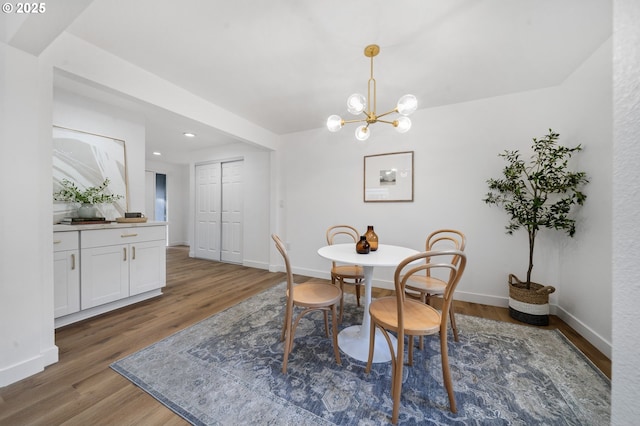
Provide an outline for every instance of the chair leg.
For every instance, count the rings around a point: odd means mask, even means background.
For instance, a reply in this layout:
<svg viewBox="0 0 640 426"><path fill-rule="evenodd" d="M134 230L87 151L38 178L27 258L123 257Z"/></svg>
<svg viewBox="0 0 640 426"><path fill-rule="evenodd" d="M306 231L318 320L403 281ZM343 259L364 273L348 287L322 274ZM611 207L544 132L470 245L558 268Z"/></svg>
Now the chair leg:
<svg viewBox="0 0 640 426"><path fill-rule="evenodd" d="M340 288L342 293L340 301L339 324L340 323L342 323L343 317L344 297L344 282L342 278L339 278L338 280L340 284Z"/></svg>
<svg viewBox="0 0 640 426"><path fill-rule="evenodd" d="M328 314L327 310L323 310L325 327L325 334L327 338L329 338L329 334L328 319Z"/></svg>
<svg viewBox="0 0 640 426"><path fill-rule="evenodd" d="M289 318L289 314L288 310L285 309L285 315L281 334L280 341L284 341L287 325L288 324L291 322L291 318Z"/></svg>
<svg viewBox="0 0 640 426"><path fill-rule="evenodd" d="M447 330L441 328L440 338L441 348L442 367L443 375L443 381L445 385L447 391L450 404L450 409L452 413L456 413L457 411L455 396L452 382L448 357L447 337L446 336Z"/></svg>
<svg viewBox="0 0 640 426"><path fill-rule="evenodd" d="M334 275L332 273L331 277L331 281L332 285L336 285L336 280L338 281L341 291L343 291L342 284L342 280L338 278ZM341 324L342 320L342 312L341 310L339 321ZM342 308L343 299L343 296L342 294L340 304Z"/></svg>
<svg viewBox="0 0 640 426"><path fill-rule="evenodd" d="M454 338L454 339L457 343L459 340L457 328L455 320L454 309L454 304L452 299L451 301L450 310L449 312L450 320Z"/></svg>
<svg viewBox="0 0 640 426"><path fill-rule="evenodd" d="M399 415L399 410L402 382L403 367L404 361L404 337L402 333L399 332L397 344L397 355L395 358L395 364L392 368L392 389L391 393L393 400L392 424L397 424Z"/></svg>
<svg viewBox="0 0 640 426"><path fill-rule="evenodd" d="M331 306L332 316L332 335L334 351L335 358L338 365L341 365L341 360L339 352L338 342L337 321L337 312L335 304Z"/></svg>
<svg viewBox="0 0 640 426"><path fill-rule="evenodd" d="M374 352L376 329L376 327L375 323L372 318L371 321L370 332L369 345L369 349L367 365L365 369L365 374L369 374L371 370Z"/></svg>
<svg viewBox="0 0 640 426"><path fill-rule="evenodd" d="M357 306L360 307L360 294L361 284L359 284L358 285L359 279L355 285L355 290L357 302Z"/></svg>
<svg viewBox="0 0 640 426"><path fill-rule="evenodd" d="M413 353L414 347L413 349L414 343L414 336L408 336L408 364L409 366L413 366ZM422 337L421 335L420 338Z"/></svg>
<svg viewBox="0 0 640 426"><path fill-rule="evenodd" d="M428 297L428 295L424 293L420 293L421 301L423 303L431 305L430 304L430 297ZM418 339L419 339L419 348L421 351L424 350L424 336L420 335Z"/></svg>
<svg viewBox="0 0 640 426"><path fill-rule="evenodd" d="M285 326L284 337L284 350L282 370L282 374L287 374L287 370L288 358L291 348L292 343L291 326L288 322L289 326Z"/></svg>

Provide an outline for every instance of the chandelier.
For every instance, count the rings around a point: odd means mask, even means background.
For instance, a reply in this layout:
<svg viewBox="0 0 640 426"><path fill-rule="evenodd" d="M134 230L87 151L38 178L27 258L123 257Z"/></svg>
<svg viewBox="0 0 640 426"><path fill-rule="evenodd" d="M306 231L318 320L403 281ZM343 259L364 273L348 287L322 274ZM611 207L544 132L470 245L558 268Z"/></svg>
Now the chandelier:
<svg viewBox="0 0 640 426"><path fill-rule="evenodd" d="M356 93L348 97L347 104L347 108L350 113L356 115L364 114L365 118L350 120L345 120L337 115L331 115L327 121L327 126L330 132L336 132L342 128L346 123L367 123L361 125L356 129L355 134L356 138L361 141L367 140L370 134L369 125L378 122L390 124L400 133L405 133L411 128L411 121L407 116L414 112L417 108L417 100L415 96L408 94L401 97L393 110L380 114L376 114L376 81L373 76L373 59L380 51L380 46L373 44L368 46L364 50L365 56L370 58L371 63L370 68L370 77L368 81L368 94L366 100L363 95ZM397 113L401 115L395 120L391 121L380 119L392 113Z"/></svg>

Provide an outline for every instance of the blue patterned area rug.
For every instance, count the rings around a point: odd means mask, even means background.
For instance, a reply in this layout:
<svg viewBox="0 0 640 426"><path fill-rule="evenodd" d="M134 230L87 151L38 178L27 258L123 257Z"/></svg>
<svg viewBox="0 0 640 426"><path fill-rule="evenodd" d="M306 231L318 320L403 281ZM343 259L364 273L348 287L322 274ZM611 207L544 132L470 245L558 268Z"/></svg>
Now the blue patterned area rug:
<svg viewBox="0 0 640 426"><path fill-rule="evenodd" d="M335 364L330 340L324 336L322 313L314 313L301 320L286 375L281 374L283 346L279 340L284 303L284 283L258 295L114 363L111 367L192 424L201 425L376 425L389 423L392 407L390 396L390 363L375 364L369 376L364 373L365 364L342 354L342 366ZM447 395L443 388L438 338L427 338L424 351L414 350L414 366L405 368L399 424L524 425L604 425L610 423L610 381L559 332L458 315L459 343L450 339L449 352L458 413L449 412ZM343 327L359 323L363 309L356 307L354 295L346 296Z"/></svg>

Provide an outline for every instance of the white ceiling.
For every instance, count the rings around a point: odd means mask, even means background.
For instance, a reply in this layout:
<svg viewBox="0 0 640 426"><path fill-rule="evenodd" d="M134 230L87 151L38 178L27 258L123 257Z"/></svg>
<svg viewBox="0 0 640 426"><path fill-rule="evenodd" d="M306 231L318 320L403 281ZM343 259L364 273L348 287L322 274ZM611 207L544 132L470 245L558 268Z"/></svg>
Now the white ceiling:
<svg viewBox="0 0 640 426"><path fill-rule="evenodd" d="M400 95L411 93L417 96L420 109L558 85L612 35L612 0L372 0L236 0L230 1L208 0L167 1L153 0L95 0L65 29L70 33L120 57L277 134L283 134L323 127L330 114L346 115L346 97L354 92L366 93L370 65L363 53L365 45L376 43L382 50L373 63L378 92L378 112L392 109ZM148 118L147 135L149 150L168 151L179 142L184 150L184 141L172 135L198 123L143 105L141 110ZM215 129L200 129L196 133L207 134L205 144L228 143L229 138L216 135ZM55 83L73 87L64 76Z"/></svg>

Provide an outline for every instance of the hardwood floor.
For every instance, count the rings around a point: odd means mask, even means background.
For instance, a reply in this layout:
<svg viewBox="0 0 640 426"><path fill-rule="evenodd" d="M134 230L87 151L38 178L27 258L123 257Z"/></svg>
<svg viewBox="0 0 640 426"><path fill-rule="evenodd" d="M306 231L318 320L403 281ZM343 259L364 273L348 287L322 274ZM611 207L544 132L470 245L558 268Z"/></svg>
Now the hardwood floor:
<svg viewBox="0 0 640 426"><path fill-rule="evenodd" d="M56 342L60 351L60 361L34 376L0 389L0 425L95 425L104 424L185 425L185 421L110 368L111 363L229 307L284 280L286 275L241 266L188 258L187 247L172 247L167 249L167 284L163 296L64 327L56 331ZM607 375L611 378L611 363L606 357L557 317L552 317L548 328L558 328ZM456 301L456 313L512 322L507 309ZM390 292L383 290L373 293L379 296Z"/></svg>

